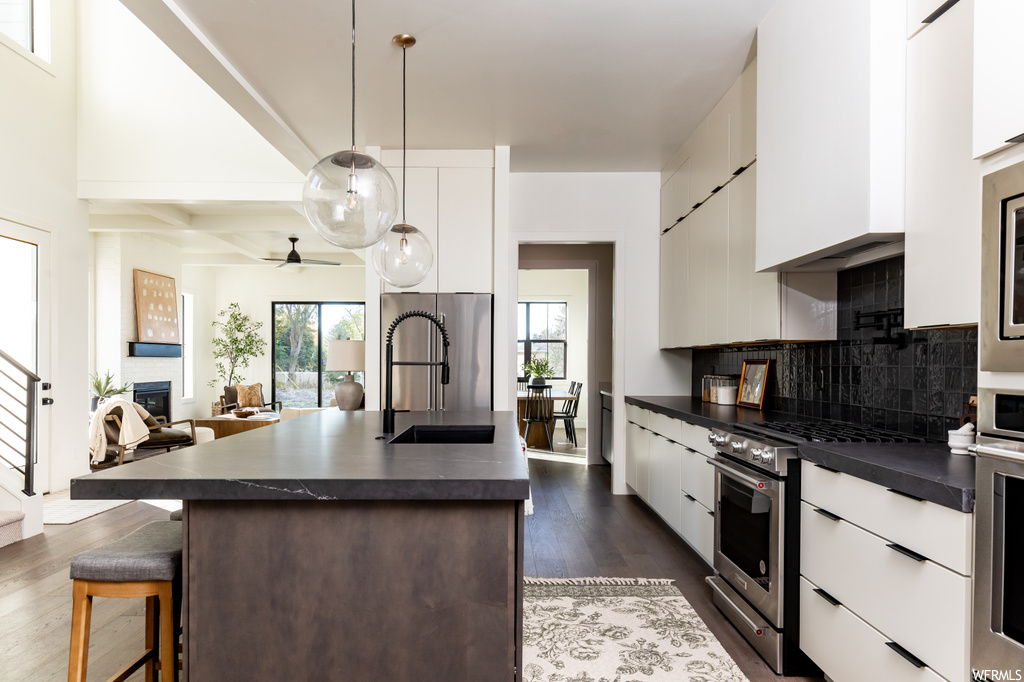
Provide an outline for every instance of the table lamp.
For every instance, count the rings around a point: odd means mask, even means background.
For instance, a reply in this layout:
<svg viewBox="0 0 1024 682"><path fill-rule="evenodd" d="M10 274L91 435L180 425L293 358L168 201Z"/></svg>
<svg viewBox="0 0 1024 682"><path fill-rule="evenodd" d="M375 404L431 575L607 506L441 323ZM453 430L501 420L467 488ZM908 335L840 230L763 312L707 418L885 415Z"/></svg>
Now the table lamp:
<svg viewBox="0 0 1024 682"><path fill-rule="evenodd" d="M347 375L343 380L336 383L335 394L338 410L356 410L362 401L363 393L363 386L355 380L352 372L365 370L365 358L364 341L342 340L333 340L329 343L326 367L327 372L347 371Z"/></svg>

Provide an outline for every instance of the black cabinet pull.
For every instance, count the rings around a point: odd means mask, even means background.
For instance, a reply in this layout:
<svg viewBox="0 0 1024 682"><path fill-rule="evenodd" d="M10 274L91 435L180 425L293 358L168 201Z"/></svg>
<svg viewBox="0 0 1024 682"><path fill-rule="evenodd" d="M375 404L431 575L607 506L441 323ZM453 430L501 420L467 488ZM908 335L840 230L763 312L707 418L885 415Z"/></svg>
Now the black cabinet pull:
<svg viewBox="0 0 1024 682"><path fill-rule="evenodd" d="M692 206L692 210L694 210L701 206L702 202L698 202Z"/></svg>
<svg viewBox="0 0 1024 682"><path fill-rule="evenodd" d="M683 495L686 499L692 502L696 502L696 498L684 492Z"/></svg>
<svg viewBox="0 0 1024 682"><path fill-rule="evenodd" d="M1009 144L1018 144L1024 142L1024 133L1010 138L1004 141Z"/></svg>
<svg viewBox="0 0 1024 682"><path fill-rule="evenodd" d="M828 471L832 473L840 473L839 471L830 467L820 464L815 463L814 466L821 469Z"/></svg>
<svg viewBox="0 0 1024 682"><path fill-rule="evenodd" d="M841 602L828 593L824 590L816 587L813 591L817 594L832 606L841 606Z"/></svg>
<svg viewBox="0 0 1024 682"><path fill-rule="evenodd" d="M884 643L891 649L917 668L923 668L928 666L925 663L894 641L888 641Z"/></svg>
<svg viewBox="0 0 1024 682"><path fill-rule="evenodd" d="M45 391L47 390L51 390L52 386L51 383L47 382L42 382L40 388Z"/></svg>
<svg viewBox="0 0 1024 682"><path fill-rule="evenodd" d="M921 502L926 501L922 498L891 488L887 488L887 491L906 498L916 501Z"/></svg>
<svg viewBox="0 0 1024 682"><path fill-rule="evenodd" d="M732 173L733 176L737 176L739 175L746 170L746 166L742 166L738 168Z"/></svg>
<svg viewBox="0 0 1024 682"><path fill-rule="evenodd" d="M43 398L42 401L42 405L46 406L51 405L55 402L52 398Z"/></svg>
<svg viewBox="0 0 1024 682"><path fill-rule="evenodd" d="M820 508L814 508L815 512L833 521L838 521L842 520L841 517L834 514L824 509Z"/></svg>
<svg viewBox="0 0 1024 682"><path fill-rule="evenodd" d="M713 517L715 516L714 512L710 510L707 510L707 514Z"/></svg>
<svg viewBox="0 0 1024 682"><path fill-rule="evenodd" d="M947 0L945 2L923 20L922 21L923 24L931 24L960 0Z"/></svg>
<svg viewBox="0 0 1024 682"><path fill-rule="evenodd" d="M895 543L888 543L887 547L916 561L921 562L926 561L928 557L917 553L907 548Z"/></svg>

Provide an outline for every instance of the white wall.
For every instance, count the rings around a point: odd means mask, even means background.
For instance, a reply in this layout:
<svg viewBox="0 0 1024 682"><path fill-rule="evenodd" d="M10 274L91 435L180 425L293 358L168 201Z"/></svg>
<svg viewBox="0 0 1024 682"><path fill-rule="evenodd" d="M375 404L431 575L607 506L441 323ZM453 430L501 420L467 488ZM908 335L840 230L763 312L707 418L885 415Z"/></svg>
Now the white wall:
<svg viewBox="0 0 1024 682"><path fill-rule="evenodd" d="M687 395L690 391L690 353L661 351L658 346L658 318L660 173L511 173L509 181L509 239L503 244L496 240L495 260L506 259L509 264L509 283L503 287L496 281L496 292L517 290L518 243L607 242L615 244L614 323L614 349L615 451L625 451L624 395ZM508 339L496 336L495 363L506 362L505 369L497 365L496 372L514 372L515 352ZM613 466L613 492L626 493L624 470ZM588 438L588 449L595 450L597 441ZM514 326L514 309L508 321ZM589 415L596 424L596 414Z"/></svg>
<svg viewBox="0 0 1024 682"><path fill-rule="evenodd" d="M567 303L566 358L566 379L550 381L553 386L567 390L571 381L582 381L587 388L592 380L588 375L588 326L589 272L585 270L519 270L519 302L563 302ZM581 393L578 415L576 421L578 427L587 428L587 393Z"/></svg>
<svg viewBox="0 0 1024 682"><path fill-rule="evenodd" d="M185 200L300 200L303 176L118 0L80 0L80 66L78 179L81 196L94 199Z"/></svg>
<svg viewBox="0 0 1024 682"><path fill-rule="evenodd" d="M0 109L0 129L3 141L0 156L0 217L51 233L51 260L40 269L52 271L48 349L50 373L42 379L52 383L54 404L46 409L50 436L50 473L37 478L37 491L66 488L71 477L88 472L87 436L88 410L88 349L83 340L88 334L88 269L89 255L86 206L76 198L76 4L71 0L52 0L51 59L49 64L5 44L0 44L0 85L4 102ZM67 427L74 424L83 424L81 429Z"/></svg>

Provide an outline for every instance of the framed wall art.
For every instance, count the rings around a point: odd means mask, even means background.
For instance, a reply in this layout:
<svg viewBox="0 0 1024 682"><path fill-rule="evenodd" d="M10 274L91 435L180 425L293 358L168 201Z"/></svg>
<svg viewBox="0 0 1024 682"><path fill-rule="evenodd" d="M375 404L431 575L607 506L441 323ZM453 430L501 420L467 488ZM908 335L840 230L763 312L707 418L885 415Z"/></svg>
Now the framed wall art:
<svg viewBox="0 0 1024 682"><path fill-rule="evenodd" d="M180 344L178 309L175 281L172 277L135 269L134 277L138 335L139 342L145 343Z"/></svg>
<svg viewBox="0 0 1024 682"><path fill-rule="evenodd" d="M768 374L769 360L745 360L743 364L738 395L737 405L747 407L761 409L763 404L766 390Z"/></svg>

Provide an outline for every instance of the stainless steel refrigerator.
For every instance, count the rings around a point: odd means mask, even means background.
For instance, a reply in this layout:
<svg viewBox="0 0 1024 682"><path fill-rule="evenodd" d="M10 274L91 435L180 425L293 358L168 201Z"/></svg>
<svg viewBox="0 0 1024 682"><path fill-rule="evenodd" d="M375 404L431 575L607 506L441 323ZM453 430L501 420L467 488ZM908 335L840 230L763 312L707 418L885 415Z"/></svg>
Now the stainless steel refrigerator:
<svg viewBox="0 0 1024 682"><path fill-rule="evenodd" d="M445 326L449 339L450 382L446 385L440 384L440 366L395 366L393 370L393 403L396 410L436 410L463 411L492 409L493 343L493 298L491 294L443 294L395 293L381 295L381 377L385 376L384 362L387 331L398 315L419 309L435 315ZM440 333L432 323L423 318L408 318L400 324L394 334L394 361L430 362L440 360L442 344ZM385 387L381 386L381 402L383 407Z"/></svg>

